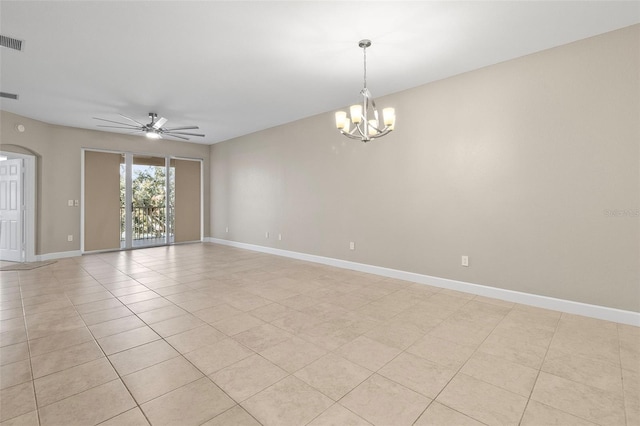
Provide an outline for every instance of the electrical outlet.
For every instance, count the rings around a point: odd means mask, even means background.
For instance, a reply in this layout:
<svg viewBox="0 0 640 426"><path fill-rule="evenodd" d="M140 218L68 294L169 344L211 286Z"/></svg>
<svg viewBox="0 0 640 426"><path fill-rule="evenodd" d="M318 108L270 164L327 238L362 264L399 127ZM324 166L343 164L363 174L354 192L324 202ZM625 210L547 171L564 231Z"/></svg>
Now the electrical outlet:
<svg viewBox="0 0 640 426"><path fill-rule="evenodd" d="M269 231L265 232L265 238L268 239L269 237L269 232L267 232Z"/></svg>
<svg viewBox="0 0 640 426"><path fill-rule="evenodd" d="M279 233L278 236L278 240L281 241L282 239L282 234Z"/></svg>
<svg viewBox="0 0 640 426"><path fill-rule="evenodd" d="M68 205L69 207L73 207L74 205L74 200L68 200Z"/></svg>
<svg viewBox="0 0 640 426"><path fill-rule="evenodd" d="M355 250L355 242L350 242L349 245L350 250Z"/></svg>
<svg viewBox="0 0 640 426"><path fill-rule="evenodd" d="M469 266L469 257L467 256L462 256L461 261L461 265L467 267Z"/></svg>
<svg viewBox="0 0 640 426"><path fill-rule="evenodd" d="M74 205L75 207L79 207L79 200L74 200Z"/></svg>
<svg viewBox="0 0 640 426"><path fill-rule="evenodd" d="M67 239L68 242L72 242L73 240L73 235L69 235L68 234Z"/></svg>
<svg viewBox="0 0 640 426"><path fill-rule="evenodd" d="M229 228L228 225L225 229L225 232L228 233L229 232Z"/></svg>

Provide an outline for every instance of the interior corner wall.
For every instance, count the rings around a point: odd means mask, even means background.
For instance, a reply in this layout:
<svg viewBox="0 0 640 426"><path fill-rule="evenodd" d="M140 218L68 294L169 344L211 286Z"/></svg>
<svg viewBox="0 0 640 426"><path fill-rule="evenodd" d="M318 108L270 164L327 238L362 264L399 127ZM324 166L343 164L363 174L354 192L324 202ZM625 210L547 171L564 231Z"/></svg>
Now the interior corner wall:
<svg viewBox="0 0 640 426"><path fill-rule="evenodd" d="M640 25L636 25L376 99L378 105L396 107L398 129L384 138L365 144L345 138L335 130L332 113L315 116L211 146L211 228L213 237L408 271L416 273L630 311L640 312L640 219L637 212L640 205L640 84L639 79ZM470 267L461 267L461 255L469 255ZM355 251L348 250L350 241L355 242Z"/></svg>
<svg viewBox="0 0 640 426"><path fill-rule="evenodd" d="M138 136L133 136L54 125L24 117L4 111L0 111L0 148L12 151L31 152L37 156L37 172L36 255L42 255L80 251L81 207L68 207L67 200L81 200L81 166L82 148L123 152L129 152L203 159L204 179L204 235L209 237L209 153L210 149L208 145L166 140L151 140ZM21 133L16 130L16 124L23 124L26 130ZM74 235L72 243L67 241L67 235Z"/></svg>

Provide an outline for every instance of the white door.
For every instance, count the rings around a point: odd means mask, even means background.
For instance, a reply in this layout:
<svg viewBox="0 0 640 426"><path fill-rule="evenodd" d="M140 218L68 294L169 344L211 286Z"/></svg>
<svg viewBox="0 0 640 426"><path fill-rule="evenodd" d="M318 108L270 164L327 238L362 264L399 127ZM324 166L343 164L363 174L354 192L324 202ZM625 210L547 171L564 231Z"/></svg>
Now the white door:
<svg viewBox="0 0 640 426"><path fill-rule="evenodd" d="M22 262L23 258L23 202L22 197L23 159L14 159L10 160L0 161L0 260Z"/></svg>

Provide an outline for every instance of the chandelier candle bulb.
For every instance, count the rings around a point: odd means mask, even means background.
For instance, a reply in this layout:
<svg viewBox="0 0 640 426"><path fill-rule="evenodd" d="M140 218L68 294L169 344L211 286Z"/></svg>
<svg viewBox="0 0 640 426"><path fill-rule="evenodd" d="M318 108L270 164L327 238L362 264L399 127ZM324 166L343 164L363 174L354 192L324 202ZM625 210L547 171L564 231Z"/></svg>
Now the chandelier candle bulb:
<svg viewBox="0 0 640 426"><path fill-rule="evenodd" d="M384 108L383 110L383 114L384 122L385 126L393 127L395 123L395 112L394 108L388 107L390 108Z"/></svg>
<svg viewBox="0 0 640 426"><path fill-rule="evenodd" d="M362 114L362 105L352 105L350 108L351 119L354 124L358 124L361 122Z"/></svg>
<svg viewBox="0 0 640 426"><path fill-rule="evenodd" d="M348 121L346 112L342 111L339 111L335 113L336 127L339 129L344 129L345 127L345 123L349 122Z"/></svg>

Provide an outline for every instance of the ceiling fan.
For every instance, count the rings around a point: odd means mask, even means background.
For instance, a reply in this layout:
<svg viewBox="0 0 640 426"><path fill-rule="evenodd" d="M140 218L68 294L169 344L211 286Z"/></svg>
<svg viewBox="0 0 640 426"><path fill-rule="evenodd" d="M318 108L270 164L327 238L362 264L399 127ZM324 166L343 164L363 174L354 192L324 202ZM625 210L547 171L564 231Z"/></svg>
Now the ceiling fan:
<svg viewBox="0 0 640 426"><path fill-rule="evenodd" d="M136 120L121 114L118 115L135 124L131 124L94 117L94 119L106 122L118 124L118 126L112 125L98 125L98 127L114 128L131 130L130 134L144 133L146 137L153 139L160 139L164 136L185 140L189 140L188 136L204 137L206 135L196 133L184 132L184 130L194 130L200 128L197 126L188 126L168 128L162 126L169 120L163 117L158 118L156 113L150 112L149 115L151 122L146 125Z"/></svg>

